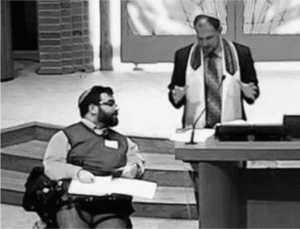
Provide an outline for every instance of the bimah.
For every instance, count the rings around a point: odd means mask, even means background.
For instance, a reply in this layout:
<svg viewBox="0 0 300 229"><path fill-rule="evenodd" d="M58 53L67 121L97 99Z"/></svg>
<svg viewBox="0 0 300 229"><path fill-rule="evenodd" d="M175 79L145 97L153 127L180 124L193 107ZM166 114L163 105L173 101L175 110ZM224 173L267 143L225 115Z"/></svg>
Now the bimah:
<svg viewBox="0 0 300 229"><path fill-rule="evenodd" d="M245 134L245 129L250 128L252 133L248 136L236 139L231 136L222 135L220 138L215 134L208 137L203 141L196 142L196 144L188 144L184 142L175 141L175 155L176 159L195 164L194 168L198 173L197 185L198 189L198 198L199 228L265 228L267 227L300 228L300 219L299 215L300 209L300 170L297 168L281 168L249 169L245 166L247 161L258 160L272 161L277 160L300 160L300 143L299 139L294 139L284 135L280 126L270 126L266 125L255 127L246 127L243 124L239 129ZM269 136L271 130L275 131L271 139L265 138L261 136ZM239 126L235 126L235 134L239 137L238 130ZM228 128L220 133L227 133ZM255 132L260 138L255 139Z"/></svg>

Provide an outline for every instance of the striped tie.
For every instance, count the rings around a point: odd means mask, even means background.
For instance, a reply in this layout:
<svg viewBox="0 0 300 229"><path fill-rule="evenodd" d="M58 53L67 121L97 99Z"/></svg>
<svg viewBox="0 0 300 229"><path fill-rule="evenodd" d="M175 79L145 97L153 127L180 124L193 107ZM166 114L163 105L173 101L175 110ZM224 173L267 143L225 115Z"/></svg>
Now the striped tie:
<svg viewBox="0 0 300 229"><path fill-rule="evenodd" d="M217 56L213 53L210 53L205 59L207 68L206 69L205 75L206 97L206 127L211 128L217 123L220 123L221 115L221 99L219 87L219 76L216 61Z"/></svg>

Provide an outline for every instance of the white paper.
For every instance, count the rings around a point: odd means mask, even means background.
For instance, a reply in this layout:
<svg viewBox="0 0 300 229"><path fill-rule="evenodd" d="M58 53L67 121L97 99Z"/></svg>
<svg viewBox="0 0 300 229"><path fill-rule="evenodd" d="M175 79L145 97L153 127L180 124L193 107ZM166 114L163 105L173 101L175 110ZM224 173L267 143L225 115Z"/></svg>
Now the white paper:
<svg viewBox="0 0 300 229"><path fill-rule="evenodd" d="M203 129L195 129L194 137L194 141L197 142L205 142L208 138L212 137L215 133L215 129L211 129L205 128ZM171 136L170 140L174 141L183 142L190 142L192 133L192 129L183 129L185 130L177 131Z"/></svg>
<svg viewBox="0 0 300 229"><path fill-rule="evenodd" d="M112 178L112 176L108 176L104 177L103 176L95 177L95 183L83 183L78 180L74 179L71 181L68 192L70 194L84 195L99 196L108 195L113 193L116 194L121 194L151 199L154 197L157 186L157 184L153 182L146 181L134 179L118 178Z"/></svg>
<svg viewBox="0 0 300 229"><path fill-rule="evenodd" d="M246 121L241 119L237 119L239 120L236 120L225 122L220 123L216 124L217 126L222 125L220 126L229 125L234 125L241 126L239 125L244 125L246 126L251 124Z"/></svg>

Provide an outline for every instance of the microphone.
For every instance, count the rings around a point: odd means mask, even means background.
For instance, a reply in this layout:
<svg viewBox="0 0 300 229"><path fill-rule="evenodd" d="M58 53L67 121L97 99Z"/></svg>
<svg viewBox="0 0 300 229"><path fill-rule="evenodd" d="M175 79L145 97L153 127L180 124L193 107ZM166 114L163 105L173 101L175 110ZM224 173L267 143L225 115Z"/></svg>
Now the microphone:
<svg viewBox="0 0 300 229"><path fill-rule="evenodd" d="M185 144L193 144L191 145L197 144L194 140L195 131L196 127L196 125L199 120L203 115L206 110L206 106L200 113L194 122L192 126L192 130L191 137L190 141ZM223 75L216 91L219 92L220 88L221 88L222 84L226 77L226 75Z"/></svg>

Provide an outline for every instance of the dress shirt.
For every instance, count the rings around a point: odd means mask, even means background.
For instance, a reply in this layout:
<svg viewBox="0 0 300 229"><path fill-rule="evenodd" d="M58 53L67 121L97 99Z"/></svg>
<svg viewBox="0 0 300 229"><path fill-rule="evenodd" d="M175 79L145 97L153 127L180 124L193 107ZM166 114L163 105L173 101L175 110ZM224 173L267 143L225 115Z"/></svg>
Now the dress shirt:
<svg viewBox="0 0 300 229"><path fill-rule="evenodd" d="M67 163L67 157L68 153L71 148L70 144L67 137L62 130L52 136L48 144L44 157L43 164L45 169L45 173L49 178L54 180L58 180L66 178L72 178L76 179L78 171L83 167ZM126 154L127 158L126 166L136 164L138 165L140 171L138 172L143 173L144 171L144 159L139 152L138 146L127 137L128 149ZM88 120L83 118L81 122L89 128L93 130L95 129L96 125Z"/></svg>

